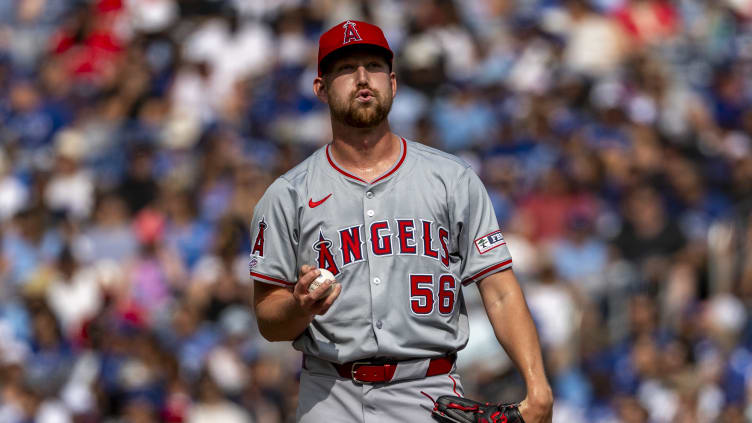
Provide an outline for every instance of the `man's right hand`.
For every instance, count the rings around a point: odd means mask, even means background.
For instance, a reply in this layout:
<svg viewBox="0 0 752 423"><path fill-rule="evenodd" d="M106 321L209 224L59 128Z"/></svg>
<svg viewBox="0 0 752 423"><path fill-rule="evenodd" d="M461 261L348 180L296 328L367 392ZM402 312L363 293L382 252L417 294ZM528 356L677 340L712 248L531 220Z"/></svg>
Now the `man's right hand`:
<svg viewBox="0 0 752 423"><path fill-rule="evenodd" d="M293 289L293 295L298 307L311 316L325 314L339 295L341 291L341 284L336 284L330 293L326 296L326 292L333 282L327 281L313 291L308 293L308 287L320 274L319 268L307 265L303 265L300 270L298 280Z"/></svg>

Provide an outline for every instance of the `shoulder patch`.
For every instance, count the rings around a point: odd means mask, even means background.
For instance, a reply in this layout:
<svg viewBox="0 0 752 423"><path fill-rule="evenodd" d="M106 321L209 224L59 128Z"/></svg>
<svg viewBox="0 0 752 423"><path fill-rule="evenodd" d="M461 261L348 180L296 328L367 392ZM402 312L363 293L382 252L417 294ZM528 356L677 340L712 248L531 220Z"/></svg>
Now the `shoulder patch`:
<svg viewBox="0 0 752 423"><path fill-rule="evenodd" d="M256 256L251 256L249 263L249 270L252 270L260 264L260 257Z"/></svg>
<svg viewBox="0 0 752 423"><path fill-rule="evenodd" d="M263 215L258 224L258 233L254 242L254 245L251 254L260 257L264 257L264 233L268 226L265 219Z"/></svg>
<svg viewBox="0 0 752 423"><path fill-rule="evenodd" d="M493 249L506 244L502 235L501 230L497 230L481 237L476 239L474 243L480 254L483 254Z"/></svg>

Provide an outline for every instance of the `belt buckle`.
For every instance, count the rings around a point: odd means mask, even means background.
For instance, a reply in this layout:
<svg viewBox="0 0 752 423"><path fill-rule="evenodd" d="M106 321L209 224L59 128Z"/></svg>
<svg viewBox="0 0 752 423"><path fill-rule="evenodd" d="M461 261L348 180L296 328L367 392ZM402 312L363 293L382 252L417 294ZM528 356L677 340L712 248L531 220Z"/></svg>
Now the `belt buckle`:
<svg viewBox="0 0 752 423"><path fill-rule="evenodd" d="M375 382L359 380L356 376L356 372L358 367L367 365L371 365L370 363L366 362L353 362L351 369L351 377L354 382L360 384L365 385L369 385L377 383Z"/></svg>

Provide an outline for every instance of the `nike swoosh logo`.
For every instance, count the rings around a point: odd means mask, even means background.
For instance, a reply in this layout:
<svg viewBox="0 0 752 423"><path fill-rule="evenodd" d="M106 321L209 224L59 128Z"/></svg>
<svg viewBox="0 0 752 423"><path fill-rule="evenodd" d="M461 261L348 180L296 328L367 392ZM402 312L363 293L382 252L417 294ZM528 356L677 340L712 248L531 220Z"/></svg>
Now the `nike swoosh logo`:
<svg viewBox="0 0 752 423"><path fill-rule="evenodd" d="M314 208L320 205L326 201L330 196L331 198L332 193L331 193L322 199L314 202L312 198L309 199L309 203L308 204L310 208Z"/></svg>

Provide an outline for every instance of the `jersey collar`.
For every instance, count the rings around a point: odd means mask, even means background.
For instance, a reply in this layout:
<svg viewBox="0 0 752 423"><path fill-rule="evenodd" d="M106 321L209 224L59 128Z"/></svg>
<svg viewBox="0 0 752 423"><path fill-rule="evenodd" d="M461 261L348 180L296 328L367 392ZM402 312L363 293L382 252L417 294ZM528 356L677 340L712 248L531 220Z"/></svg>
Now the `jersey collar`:
<svg viewBox="0 0 752 423"><path fill-rule="evenodd" d="M371 182L370 185L373 185L387 178L398 170L405 160L407 151L407 145L405 139L401 137L401 153L400 157L392 167L380 176ZM339 166L330 152L331 143L326 146L326 157L331 167L341 174L348 178L368 185L368 182L346 171Z"/></svg>

